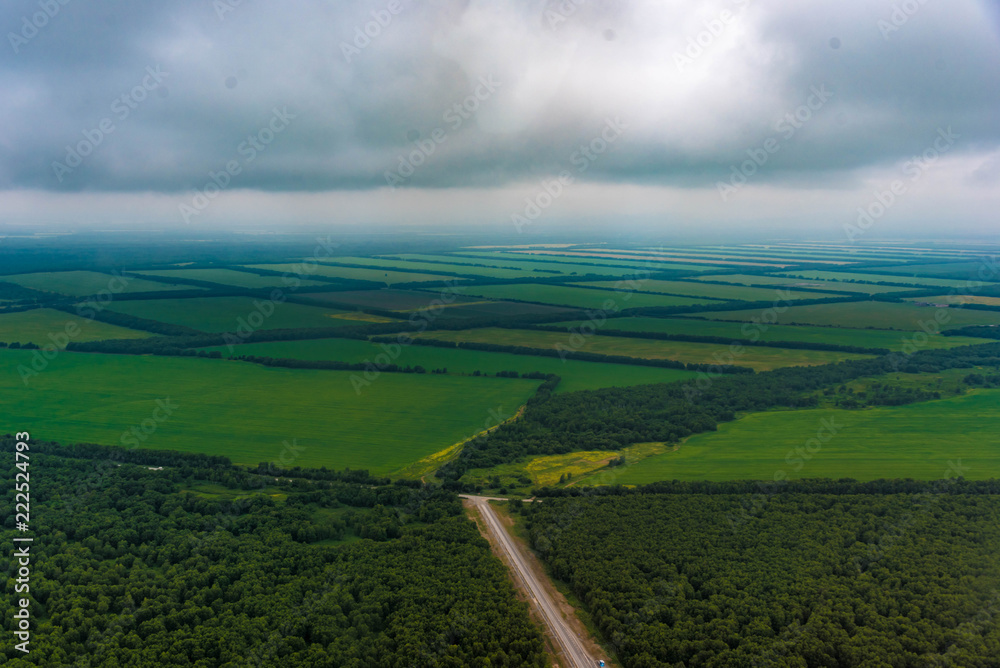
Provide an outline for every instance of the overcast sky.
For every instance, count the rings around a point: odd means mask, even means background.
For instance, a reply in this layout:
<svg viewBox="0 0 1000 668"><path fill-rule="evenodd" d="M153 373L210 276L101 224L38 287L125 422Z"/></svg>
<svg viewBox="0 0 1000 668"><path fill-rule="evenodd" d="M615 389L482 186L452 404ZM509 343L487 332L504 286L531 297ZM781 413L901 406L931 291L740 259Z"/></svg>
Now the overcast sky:
<svg viewBox="0 0 1000 668"><path fill-rule="evenodd" d="M69 0L8 0L0 12L0 227L275 227L309 224L451 224L491 231L550 232L574 223L671 231L740 229L840 238L859 222L859 206L875 215L859 229L870 236L994 232L1000 203L1000 16L996 3L977 0L662 1L648 0L343 0L174 0L158 3Z"/></svg>

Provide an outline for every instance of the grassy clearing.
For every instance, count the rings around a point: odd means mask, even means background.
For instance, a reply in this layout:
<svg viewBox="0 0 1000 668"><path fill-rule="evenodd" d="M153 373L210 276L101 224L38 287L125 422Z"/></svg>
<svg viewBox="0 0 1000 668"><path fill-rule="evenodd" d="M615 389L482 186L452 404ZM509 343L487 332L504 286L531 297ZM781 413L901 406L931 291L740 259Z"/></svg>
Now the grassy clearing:
<svg viewBox="0 0 1000 668"><path fill-rule="evenodd" d="M501 486L519 493L526 493L535 487L548 486L553 487L570 486L581 480L588 479L590 484L597 484L589 477L596 474L602 477L616 470L607 466L610 461L623 455L629 464L673 449L664 443L644 443L630 446L618 451L587 451L556 455L534 457L522 462L501 465L488 469L474 469L467 472L461 480L493 489L489 480L495 476L500 478ZM527 478L531 483L524 483Z"/></svg>
<svg viewBox="0 0 1000 668"><path fill-rule="evenodd" d="M811 271L786 272L781 275L792 277L843 282L855 280L860 281L901 283L918 286L965 287L966 281L936 278L848 272L830 271Z"/></svg>
<svg viewBox="0 0 1000 668"><path fill-rule="evenodd" d="M279 369L222 360L63 353L49 362L49 366L25 385L15 372L0 374L0 400L7 423L16 419L18 429L30 431L35 438L120 445L131 429L153 424L156 400L169 398L176 407L142 443L142 447L226 455L237 463L249 465L291 458L295 465L362 468L381 474L397 470L493 425L493 413L513 414L536 389L540 381L408 374L381 374L357 394L349 372ZM21 364L30 364L30 351L0 350L0 365L13 371Z"/></svg>
<svg viewBox="0 0 1000 668"><path fill-rule="evenodd" d="M611 475L602 474L598 484L640 484L663 480L693 480L772 479L781 470L791 479L820 477L865 479L894 478L939 479L953 461L969 468L963 475L971 480L1000 477L1000 432L995 427L1000 419L1000 390L976 390L962 396L898 407L851 411L822 409L755 413L719 426L718 431L691 436L677 451L661 454L618 469ZM833 421L839 432L806 461L801 459L808 440L816 436L824 421ZM815 450L815 441L808 445Z"/></svg>
<svg viewBox="0 0 1000 668"><path fill-rule="evenodd" d="M248 496L251 492L244 490L232 489L217 483L202 481L198 481L182 490L213 501L231 501ZM283 501L287 499L287 494L276 487L264 487L253 490L252 494L263 494L277 501Z"/></svg>
<svg viewBox="0 0 1000 668"><path fill-rule="evenodd" d="M387 285L416 282L449 281L460 281L469 280L450 276L389 270L342 267L320 263L308 265L310 275L316 275L330 278L344 278L358 280L365 280ZM246 265L249 267L299 275L303 270L302 265L291 263L284 264L266 264Z"/></svg>
<svg viewBox="0 0 1000 668"><path fill-rule="evenodd" d="M798 287L821 290L825 289L866 294L880 294L904 291L910 288L887 286L883 286L858 283L837 282L817 280L799 279L785 276L749 275L743 274L733 274L729 275L714 275L699 277L692 280L717 281L742 285L772 285L778 287Z"/></svg>
<svg viewBox="0 0 1000 668"><path fill-rule="evenodd" d="M776 289L730 285L703 284L681 281L649 280L640 280L635 282L635 289L644 291L664 293L723 300L768 301L807 299L843 296L830 293L793 292L792 291L780 292ZM580 285L620 289L626 289L632 283L625 281L615 282L614 281L581 283Z"/></svg>
<svg viewBox="0 0 1000 668"><path fill-rule="evenodd" d="M537 302L570 307L607 310L646 307L695 305L712 302L708 299L699 299L591 289L580 287L565 287L557 285L533 284L513 284L511 285L481 286L468 287L467 294L497 299L511 299Z"/></svg>
<svg viewBox="0 0 1000 668"><path fill-rule="evenodd" d="M756 325L750 322L729 322L691 318L669 318L625 317L607 320L601 329L630 331L725 337L733 339L755 339L761 341L788 341L856 346L900 350L908 338L907 333L870 329L855 329L831 327L774 325ZM924 349L949 348L991 342L984 338L935 336L928 339ZM588 326L592 324L586 321L573 321L553 324L561 326Z"/></svg>
<svg viewBox="0 0 1000 668"><path fill-rule="evenodd" d="M932 307L923 307L908 303L897 303L867 301L797 306L792 306L776 316L779 324L803 324L834 327L893 329L907 331L921 330L921 323L932 323L940 316L941 329L950 329L973 325L985 325L1000 324L1000 312L977 311L956 309L940 309ZM750 321L761 316L759 310L709 312L704 314L707 319Z"/></svg>
<svg viewBox="0 0 1000 668"><path fill-rule="evenodd" d="M261 276L246 272L222 268L206 268L204 269L187 269L148 271L135 272L145 276L157 277L165 279L178 278L211 282L230 286L250 288L260 288L277 287L288 288L292 286L280 276ZM322 282L305 279L300 279L296 277L298 282L294 285L305 285L309 286L324 285Z"/></svg>
<svg viewBox="0 0 1000 668"><path fill-rule="evenodd" d="M564 362L558 358L441 348L416 345L394 347L398 344L376 344L365 341L345 339L319 339L313 340L246 344L234 348L233 354L245 354L281 358L342 361L355 363L370 362L377 364L395 363L404 366L422 366L428 370L446 368L449 374L471 375L476 371L489 374L504 371L554 373L562 378L556 392L565 392L606 387L618 387L684 380L695 376L694 372L621 364L608 364L570 360ZM221 346L214 349L228 355L229 347Z"/></svg>
<svg viewBox="0 0 1000 668"><path fill-rule="evenodd" d="M549 349L561 345L577 351L651 359L667 359L688 362L712 364L729 363L765 370L788 366L815 365L869 356L838 352L759 347L744 347L742 353L735 356L727 345L711 344L604 336L585 337L582 341L566 333L544 331L483 328L473 330L451 331L438 330L421 333L420 337L452 341L469 341Z"/></svg>
<svg viewBox="0 0 1000 668"><path fill-rule="evenodd" d="M113 294L160 291L182 289L199 289L188 286L177 286L138 278L122 277L92 271L67 271L63 272L49 272L0 276L0 280L20 285L28 288L75 297L93 295L107 291Z"/></svg>
<svg viewBox="0 0 1000 668"><path fill-rule="evenodd" d="M339 310L288 303L275 303L265 299L256 299L248 297L215 297L207 298L125 301L115 302L110 310L135 316L188 327L207 332L232 332L239 328L241 320L253 324L273 308L272 314L263 318L261 326L252 328L265 330L290 328L347 326L352 322L334 317L346 313Z"/></svg>
<svg viewBox="0 0 1000 668"><path fill-rule="evenodd" d="M32 310L0 315L0 341L5 342L34 343L40 346L52 344L64 349L66 341L83 342L108 339L132 339L149 337L150 333L126 328L86 319L53 309L40 308ZM62 334L67 338L64 342Z"/></svg>

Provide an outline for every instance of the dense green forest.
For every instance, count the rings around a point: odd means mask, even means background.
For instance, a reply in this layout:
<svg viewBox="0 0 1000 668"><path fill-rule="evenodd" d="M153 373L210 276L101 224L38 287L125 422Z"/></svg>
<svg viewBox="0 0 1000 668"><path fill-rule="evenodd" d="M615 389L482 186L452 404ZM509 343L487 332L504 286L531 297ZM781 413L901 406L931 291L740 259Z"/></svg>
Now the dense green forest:
<svg viewBox="0 0 1000 668"><path fill-rule="evenodd" d="M908 355L897 353L871 359L853 360L813 367L789 367L761 373L711 377L708 373L693 381L573 392L530 403L522 418L470 441L457 459L440 468L439 476L456 480L471 468L487 468L535 454L558 454L589 450L618 450L633 443L652 442L673 442L692 434L716 429L718 423L735 419L737 412L766 410L777 407L814 407L818 401L816 390L859 378L893 372L930 373L953 368L1000 367L1000 344L984 344L943 350L927 350ZM910 400L921 396L912 392Z"/></svg>
<svg viewBox="0 0 1000 668"><path fill-rule="evenodd" d="M222 457L89 446L62 447L35 443L31 460L32 533L30 593L33 599L31 654L23 655L7 643L3 654L7 666L189 666L201 668L247 666L454 667L545 666L541 638L503 570L454 495L416 482L391 484L360 471L277 471L265 465L251 471L232 467ZM3 469L14 480L13 440L1 439ZM12 596L0 600L4 634L11 634L14 610ZM18 566L5 551L0 564L10 579ZM14 534L12 513L2 530L6 545ZM7 504L13 508L14 485L4 492Z"/></svg>
<svg viewBox="0 0 1000 668"><path fill-rule="evenodd" d="M941 666L984 668L1000 666L1000 506L995 483L804 481L764 496L746 522L728 521L748 504L753 483L674 483L637 491L609 490L567 498L547 497L542 504L512 504L511 511L523 513L533 544L556 577L570 585L626 668L747 667L927 668Z"/></svg>

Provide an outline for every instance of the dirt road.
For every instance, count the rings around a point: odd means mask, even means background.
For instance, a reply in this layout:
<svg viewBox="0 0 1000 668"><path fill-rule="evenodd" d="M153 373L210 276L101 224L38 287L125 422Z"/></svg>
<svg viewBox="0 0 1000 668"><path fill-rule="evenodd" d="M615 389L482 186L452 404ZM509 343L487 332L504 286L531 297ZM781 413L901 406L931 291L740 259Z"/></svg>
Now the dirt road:
<svg viewBox="0 0 1000 668"><path fill-rule="evenodd" d="M535 574L525 561L528 557L524 555L507 532L499 518L489 503L490 497L461 495L474 503L484 520L490 532L501 546L518 578L524 583L529 595L531 605L539 612L549 630L562 650L566 663L572 668L593 668L598 665L598 660L589 654L574 632L561 615L557 606L542 583L537 580Z"/></svg>

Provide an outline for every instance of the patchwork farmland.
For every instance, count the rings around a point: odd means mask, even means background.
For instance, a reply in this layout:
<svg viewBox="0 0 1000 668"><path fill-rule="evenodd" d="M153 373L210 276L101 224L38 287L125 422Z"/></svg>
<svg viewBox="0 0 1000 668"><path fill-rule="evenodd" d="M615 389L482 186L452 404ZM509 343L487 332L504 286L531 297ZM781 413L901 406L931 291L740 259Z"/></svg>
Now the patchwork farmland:
<svg viewBox="0 0 1000 668"><path fill-rule="evenodd" d="M246 263L153 264L130 267L125 288L101 296L114 274L86 269L0 275L0 352L11 371L0 393L38 432L57 440L115 444L164 395L186 407L139 445L224 455L246 465L272 456L286 434L277 425L294 422L303 465L362 466L373 472L446 479L478 489L529 489L524 482L561 485L584 473L593 485L619 457L626 462L612 478L630 484L672 476L682 479L757 477L773 466L772 450L813 417L802 405L726 418L716 432L692 435L682 443L644 441L641 428L618 440L569 437L556 453L525 453L489 466L463 464L474 452L461 444L505 420L528 421L551 403L608 391L652 392L649 388L690 387L701 393L714 383L797 369L824 373L843 364L876 364L887 355L955 354L990 349L1000 328L1000 281L987 279L974 286L960 277L978 266L973 249L958 246L895 248L782 243L766 246L643 247L579 245L455 247L409 252L349 253L320 260L283 255ZM931 401L932 390L913 391L887 379L888 393L913 406L881 406L845 417L886 431L915 415L962 415L979 406L988 415L992 393L970 380L948 386L955 396ZM866 454L846 439L843 452L814 467L817 474L865 478L890 465L915 477L931 475L932 450L913 458L881 445ZM742 450L731 445L759 423L778 436L774 445L752 443ZM968 362L971 378L991 378L990 357ZM31 408L40 395L59 397L59 410ZM69 321L75 322L73 337L59 338ZM25 382L16 370L38 368ZM992 475L992 460L984 460L982 476ZM50 346L47 360L35 346Z"/></svg>

